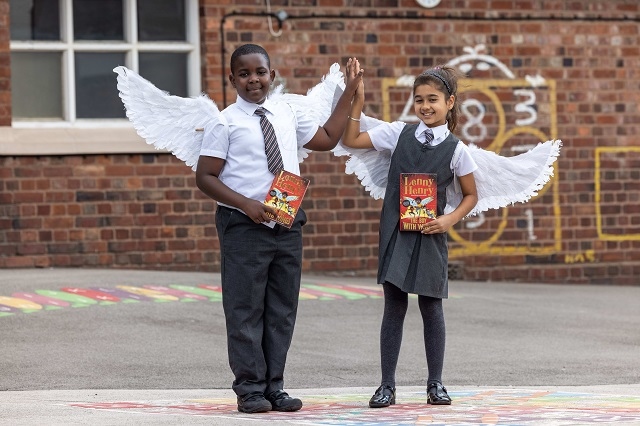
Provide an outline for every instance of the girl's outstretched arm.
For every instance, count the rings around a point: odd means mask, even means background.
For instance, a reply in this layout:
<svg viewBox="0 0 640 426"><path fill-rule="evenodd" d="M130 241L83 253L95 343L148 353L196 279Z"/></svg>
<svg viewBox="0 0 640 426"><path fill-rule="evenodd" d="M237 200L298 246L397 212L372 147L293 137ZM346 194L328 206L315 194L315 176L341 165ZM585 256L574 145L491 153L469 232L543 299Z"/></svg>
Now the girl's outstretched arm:
<svg viewBox="0 0 640 426"><path fill-rule="evenodd" d="M360 132L360 120L364 103L364 82L360 81L352 100L351 107L342 141L343 145L350 148L357 148L366 149L373 148L372 142L367 132ZM360 67L358 63L356 67Z"/></svg>
<svg viewBox="0 0 640 426"><path fill-rule="evenodd" d="M440 216L425 225L421 232L424 234L431 234L448 232L450 228L464 218L475 206L478 200L476 185L473 173L466 174L468 175L458 177L462 192L463 197L459 205L452 212Z"/></svg>

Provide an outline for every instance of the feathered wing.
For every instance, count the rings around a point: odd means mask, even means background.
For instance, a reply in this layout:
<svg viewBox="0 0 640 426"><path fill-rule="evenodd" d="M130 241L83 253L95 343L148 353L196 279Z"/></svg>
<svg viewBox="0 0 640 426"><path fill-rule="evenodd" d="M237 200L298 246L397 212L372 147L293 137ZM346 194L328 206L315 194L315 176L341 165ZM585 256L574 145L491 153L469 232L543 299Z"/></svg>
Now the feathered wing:
<svg viewBox="0 0 640 426"><path fill-rule="evenodd" d="M478 195L478 202L472 211L468 213L467 217L492 209L498 209L519 202L526 202L537 195L554 174L554 163L559 155L562 144L560 140L551 140L540 144L529 151L513 157L504 157L492 152L470 145L470 154L479 167L474 173ZM356 174L361 183L374 199L384 199L391 157L391 151L377 151L373 149L351 149L341 145L334 150L336 155L348 155L349 159L346 163L346 174ZM463 198L456 178L453 183L447 187L447 203L444 213L451 213L460 203ZM361 119L361 132L375 126L380 121L363 115Z"/></svg>
<svg viewBox="0 0 640 426"><path fill-rule="evenodd" d="M561 140L552 140L539 144L528 152L512 157L504 157L492 152L470 145L470 154L478 165L478 169L474 174L478 195L478 202L475 207L466 217L472 216L490 209L497 209L519 202L525 202L536 196L539 190L543 188L553 175L554 169L553 165L559 155L562 144ZM349 156L344 168L347 174L355 174L361 183L374 199L384 199L392 153L388 151L378 151L374 149L357 149L349 148L340 143L332 150L335 156ZM445 213L453 211L461 202L462 195L456 178L453 183L447 187L447 202ZM362 114L360 118L360 131L364 132L385 122ZM340 80L335 86L330 113L334 108L345 87L344 81Z"/></svg>
<svg viewBox="0 0 640 426"><path fill-rule="evenodd" d="M374 149L357 149L345 147L341 140L332 151L335 156L348 156L349 158L345 165L345 172L348 174L355 174L361 182L361 183L374 199L383 199L386 188L391 155L391 151L378 151ZM361 113L360 120L360 131L363 132L385 122ZM335 89L331 108L333 109L344 90L344 80Z"/></svg>
<svg viewBox="0 0 640 426"><path fill-rule="evenodd" d="M474 208L467 216L472 216L490 209L497 209L520 202L524 203L537 195L554 174L554 163L559 155L562 144L561 140L549 140L520 155L509 157L504 157L490 151L484 150L473 145L469 146L471 156L479 167L474 173L478 195L478 202ZM460 203L463 195L456 189L456 185L451 184L447 189L447 205L444 213L452 212Z"/></svg>
<svg viewBox="0 0 640 426"><path fill-rule="evenodd" d="M330 68L328 73L322 77L321 82L308 90L306 95L285 93L282 85L276 87L270 95L271 99L283 101L291 105L295 108L304 110L314 122L320 126L323 126L329 118L333 110L334 104L337 100L344 89L344 77L341 71L339 63L334 63ZM300 163L307 157L311 150L303 147L298 148L298 159ZM337 98L334 96L339 92Z"/></svg>
<svg viewBox="0 0 640 426"><path fill-rule="evenodd" d="M183 161L195 171L202 143L205 126L222 119L216 104L204 94L197 97L187 98L172 95L159 89L150 82L131 70L123 66L118 66L113 71L118 74L117 87L128 117L138 134L157 149L165 149Z"/></svg>
<svg viewBox="0 0 640 426"><path fill-rule="evenodd" d="M345 164L345 172L348 174L355 174L361 183L374 199L379 199L383 198L386 190L389 168L392 154L391 151L377 151L374 149L351 149L340 144L333 150L336 156L348 155L349 157ZM361 119L361 129L363 125L364 114Z"/></svg>

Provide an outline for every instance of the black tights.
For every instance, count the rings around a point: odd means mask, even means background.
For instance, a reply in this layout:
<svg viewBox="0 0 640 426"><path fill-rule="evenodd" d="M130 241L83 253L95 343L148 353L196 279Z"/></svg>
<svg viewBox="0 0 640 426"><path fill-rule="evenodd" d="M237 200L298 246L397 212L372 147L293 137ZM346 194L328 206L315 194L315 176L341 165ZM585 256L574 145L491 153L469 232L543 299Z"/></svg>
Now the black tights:
<svg viewBox="0 0 640 426"><path fill-rule="evenodd" d="M394 285L389 283L384 283L384 311L381 328L380 341L382 380L380 384L395 387L395 374L401 345L404 321L408 306L408 294L404 292ZM445 324L442 303L442 299L423 296L418 296L418 302L423 322L423 331L428 370L428 383L435 381L441 381L445 348Z"/></svg>

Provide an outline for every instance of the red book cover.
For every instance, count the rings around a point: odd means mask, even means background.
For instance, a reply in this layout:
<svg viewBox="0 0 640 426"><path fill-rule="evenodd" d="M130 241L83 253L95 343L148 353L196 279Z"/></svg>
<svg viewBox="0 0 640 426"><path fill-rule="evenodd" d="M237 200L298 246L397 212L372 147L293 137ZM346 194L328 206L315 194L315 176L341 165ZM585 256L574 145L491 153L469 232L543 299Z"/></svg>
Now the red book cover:
<svg viewBox="0 0 640 426"><path fill-rule="evenodd" d="M264 200L264 204L276 208L278 212L277 216L269 215L272 220L287 228L291 227L297 212L301 204L309 184L310 180L286 171L282 170L275 176L270 188Z"/></svg>
<svg viewBox="0 0 640 426"><path fill-rule="evenodd" d="M437 185L436 174L416 173L402 173L400 176L400 231L421 231L424 225L436 218L437 204Z"/></svg>

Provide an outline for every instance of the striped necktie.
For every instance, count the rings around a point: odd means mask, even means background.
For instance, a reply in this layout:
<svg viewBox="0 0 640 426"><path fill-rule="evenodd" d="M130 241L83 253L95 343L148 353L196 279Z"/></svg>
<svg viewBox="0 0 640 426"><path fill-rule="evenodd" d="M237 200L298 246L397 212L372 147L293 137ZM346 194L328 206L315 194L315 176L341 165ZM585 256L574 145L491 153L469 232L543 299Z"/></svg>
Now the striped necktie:
<svg viewBox="0 0 640 426"><path fill-rule="evenodd" d="M431 129L427 129L423 132L425 136L425 143L426 145L430 145L434 138L433 131L432 133Z"/></svg>
<svg viewBox="0 0 640 426"><path fill-rule="evenodd" d="M260 124L264 138L265 146L265 151L267 158L268 168L271 173L275 175L284 168L281 154L279 149L275 132L273 127L265 115L266 111L264 108L260 107L254 113L260 117Z"/></svg>

